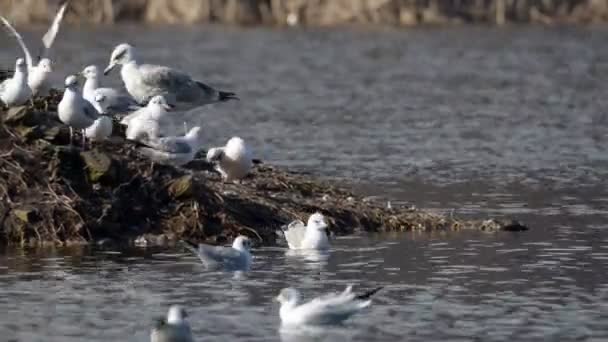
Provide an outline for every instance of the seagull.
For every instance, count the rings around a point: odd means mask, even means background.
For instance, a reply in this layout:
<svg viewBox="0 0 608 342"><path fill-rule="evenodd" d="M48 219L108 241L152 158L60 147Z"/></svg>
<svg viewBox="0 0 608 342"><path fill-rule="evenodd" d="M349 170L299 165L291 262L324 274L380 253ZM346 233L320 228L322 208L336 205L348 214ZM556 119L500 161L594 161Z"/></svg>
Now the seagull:
<svg viewBox="0 0 608 342"><path fill-rule="evenodd" d="M141 153L149 158L154 162L164 164L171 164L177 166L184 165L193 160L200 147L200 126L192 127L186 135L177 137L175 136L164 137L156 139L138 142L140 154Z"/></svg>
<svg viewBox="0 0 608 342"><path fill-rule="evenodd" d="M76 75L69 75L65 81L65 90L62 98L58 105L57 109L59 118L62 122L70 127L70 143L72 143L73 133L73 128L84 130L92 125L99 118L99 114L93 105L83 98L78 87L78 81ZM86 136L83 131L83 146L84 148Z"/></svg>
<svg viewBox="0 0 608 342"><path fill-rule="evenodd" d="M100 114L99 118L95 120L93 124L85 129L85 136L93 141L99 141L103 140L107 138L112 134L113 124L112 120L110 116L104 114L98 110ZM94 99L93 106L99 106L99 102L104 100L104 95L100 94L97 94Z"/></svg>
<svg viewBox="0 0 608 342"><path fill-rule="evenodd" d="M250 251L250 241L248 237L240 235L233 241L232 247L216 246L205 244L194 245L186 241L182 241L187 249L196 254L207 268L216 269L222 267L232 270L247 270L251 267L252 258Z"/></svg>
<svg viewBox="0 0 608 342"><path fill-rule="evenodd" d="M216 163L216 169L221 175L225 182L230 182L244 178L249 172L252 166L252 160L251 153L244 140L239 137L232 137L227 143L225 147L215 147L208 150L206 158L209 163Z"/></svg>
<svg viewBox="0 0 608 342"><path fill-rule="evenodd" d="M172 108L161 94L152 98L145 108L144 107L128 115L121 120L121 124L127 125L126 138L130 140L140 141L146 138L150 140L159 138L160 126L159 120L167 114Z"/></svg>
<svg viewBox="0 0 608 342"><path fill-rule="evenodd" d="M51 25L45 34L42 39L44 48L37 65L34 65L33 58L22 37L5 17L0 16L0 20L12 36L16 38L18 43L24 52L28 70L28 84L34 96L39 95L43 96L48 94L51 87L49 83L49 76L52 71L52 64L49 58L44 57L52 45L57 35L62 20L69 1L65 1L55 16Z"/></svg>
<svg viewBox="0 0 608 342"><path fill-rule="evenodd" d="M118 65L122 65L121 72L121 77L129 94L140 104L144 104L155 95L164 95L169 102L176 105L180 110L187 110L204 105L219 102L223 102L234 99L238 99L234 93L217 90L201 82L193 80L190 76L180 71L164 66L145 64L140 64L134 47L126 43L114 47L109 64L104 71L105 76Z"/></svg>
<svg viewBox="0 0 608 342"><path fill-rule="evenodd" d="M124 113L134 109L138 109L141 108L133 98L126 94L122 94L116 89L105 87L99 87L99 78L100 74L96 65L89 65L80 73L85 79L82 91L83 97L90 102L94 104L96 95L103 95L103 111L108 114L119 113Z"/></svg>
<svg viewBox="0 0 608 342"><path fill-rule="evenodd" d="M358 296L352 292L352 287L350 284L343 292L338 294L334 293L328 294L314 299L308 302L300 304L300 294L295 288L284 288L275 299L281 303L280 316L283 325L291 326L312 325L320 325L337 324L342 322L349 318L354 314L367 307L371 304L371 297L383 287L379 287Z"/></svg>
<svg viewBox="0 0 608 342"><path fill-rule="evenodd" d="M189 323L186 320L187 314L184 308L179 305L172 305L169 309L166 319L163 318L159 319L154 327L151 331L150 338L150 342L192 342L194 341Z"/></svg>
<svg viewBox="0 0 608 342"><path fill-rule="evenodd" d="M18 58L16 61L15 72L12 78L8 78L0 83L0 100L9 107L19 106L24 104L28 101L32 94L30 89L27 84L28 73L26 64L23 58Z"/></svg>
<svg viewBox="0 0 608 342"><path fill-rule="evenodd" d="M329 240L326 233L326 229L328 228L325 218L321 213L314 213L309 218L306 226L301 220L292 221L283 231L284 235L290 249L303 249L324 250L330 248Z"/></svg>

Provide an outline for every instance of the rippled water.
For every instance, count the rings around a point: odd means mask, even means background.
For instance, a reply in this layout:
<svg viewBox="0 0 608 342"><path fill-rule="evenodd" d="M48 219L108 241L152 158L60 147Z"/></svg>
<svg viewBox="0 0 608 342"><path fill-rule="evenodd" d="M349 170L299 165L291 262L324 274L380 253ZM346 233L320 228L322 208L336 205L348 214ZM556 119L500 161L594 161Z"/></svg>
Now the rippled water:
<svg viewBox="0 0 608 342"><path fill-rule="evenodd" d="M204 271L195 258L176 249L111 251L83 250L5 251L0 258L0 310L0 334L8 340L25 341L146 340L152 319L176 301L188 305L195 334L202 340L227 341L237 340L410 341L505 341L598 341L608 339L608 227L606 81L608 74L608 30L604 28L566 29L519 28L515 29L461 28L414 30L282 30L219 28L151 28L119 26L115 28L66 30L57 43L56 55L59 85L65 73L79 71L84 64L106 64L112 46L124 40L134 41L147 61L175 65L218 87L236 91L243 101L208 107L188 114L190 121L202 124L209 145L218 144L237 133L252 143L257 155L270 163L355 184L366 193L392 200L395 205L412 205L466 217L513 217L522 220L534 229L520 234L453 233L376 235L337 238L332 256L323 263L287 256L281 248L256 248L255 270L243 277ZM296 336L278 331L278 307L272 300L282 286L297 285L307 297L342 288L351 281L363 289L385 284L371 308L341 328ZM15 51L1 50L0 61L12 65ZM108 79L108 84L119 84L116 74ZM29 39L40 32L25 32Z"/></svg>

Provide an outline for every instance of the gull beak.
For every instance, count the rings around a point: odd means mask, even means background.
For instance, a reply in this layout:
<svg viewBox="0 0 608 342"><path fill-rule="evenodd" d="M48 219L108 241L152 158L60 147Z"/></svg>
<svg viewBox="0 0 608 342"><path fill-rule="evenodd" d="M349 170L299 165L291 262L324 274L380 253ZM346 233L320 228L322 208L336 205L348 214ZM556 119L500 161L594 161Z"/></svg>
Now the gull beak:
<svg viewBox="0 0 608 342"><path fill-rule="evenodd" d="M108 67L104 69L103 73L104 75L108 75L111 71L117 64L113 62L111 62L108 66Z"/></svg>
<svg viewBox="0 0 608 342"><path fill-rule="evenodd" d="M163 104L163 108L168 111L170 111L174 109L175 107L174 105L170 104Z"/></svg>

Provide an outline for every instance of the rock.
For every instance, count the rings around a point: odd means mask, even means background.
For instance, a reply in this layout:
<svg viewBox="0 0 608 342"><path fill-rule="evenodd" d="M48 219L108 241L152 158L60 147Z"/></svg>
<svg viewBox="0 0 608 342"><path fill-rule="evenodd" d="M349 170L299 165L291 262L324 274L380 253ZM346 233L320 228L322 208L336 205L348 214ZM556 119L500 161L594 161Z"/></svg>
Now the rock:
<svg viewBox="0 0 608 342"><path fill-rule="evenodd" d="M176 199L181 198L190 197L194 194L194 189L193 179L191 175L188 175L172 180L167 187L167 191L170 197Z"/></svg>
<svg viewBox="0 0 608 342"><path fill-rule="evenodd" d="M29 110L27 106L20 106L18 107L13 107L8 109L7 114L4 119L4 122L10 124L14 124L21 123L25 120L27 116L30 116L33 111Z"/></svg>
<svg viewBox="0 0 608 342"><path fill-rule="evenodd" d="M502 225L501 230L514 232L515 231L526 231L530 229L526 226L517 221L513 220Z"/></svg>
<svg viewBox="0 0 608 342"><path fill-rule="evenodd" d="M37 221L39 216L37 210L34 208L22 208L18 209L13 209L12 211L12 215L13 215L17 218L24 223L33 223Z"/></svg>
<svg viewBox="0 0 608 342"><path fill-rule="evenodd" d="M111 158L95 149L95 150L81 152L80 154L87 169L88 178L91 183L104 182L111 183L116 177L116 169Z"/></svg>

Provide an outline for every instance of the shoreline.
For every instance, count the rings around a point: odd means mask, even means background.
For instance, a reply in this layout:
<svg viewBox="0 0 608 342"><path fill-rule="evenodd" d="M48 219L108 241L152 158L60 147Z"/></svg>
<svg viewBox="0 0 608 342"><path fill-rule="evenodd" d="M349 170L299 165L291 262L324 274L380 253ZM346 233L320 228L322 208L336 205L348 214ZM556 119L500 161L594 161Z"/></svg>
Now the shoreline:
<svg viewBox="0 0 608 342"><path fill-rule="evenodd" d="M51 97L35 99L33 107L17 107L0 113L3 122L0 126L0 224L2 231L0 243L8 245L44 245L107 244L150 246L171 244L181 239L222 244L239 234L245 234L264 245L274 245L278 238L276 231L293 220L307 220L309 215L317 211L322 212L330 223L330 231L336 235L348 235L358 231L455 231L462 230L501 231L519 231L529 229L516 221L480 220L465 220L412 208L387 208L387 203L334 184L330 181L256 162L251 175L241 184L224 184L213 167L201 158L190 163L183 169L158 165L151 168L149 160L139 155L132 145L125 143L120 127L115 124L115 134L107 141L97 143L86 151L68 146L68 128L57 120L55 110L61 94L56 91Z"/></svg>

